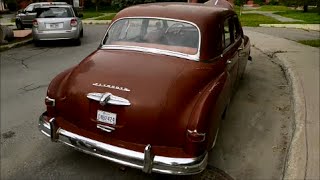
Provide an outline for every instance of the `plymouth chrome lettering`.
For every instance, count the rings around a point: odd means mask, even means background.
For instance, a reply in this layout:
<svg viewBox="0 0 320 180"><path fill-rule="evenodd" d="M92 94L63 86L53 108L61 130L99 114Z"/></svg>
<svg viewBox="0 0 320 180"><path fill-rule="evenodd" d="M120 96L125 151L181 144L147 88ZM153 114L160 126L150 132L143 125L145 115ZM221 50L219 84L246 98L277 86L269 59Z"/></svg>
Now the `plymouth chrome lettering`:
<svg viewBox="0 0 320 180"><path fill-rule="evenodd" d="M120 91L125 91L129 92L130 90L130 89L123 87L106 84L98 83L94 83L91 85L99 87L103 87L113 89L122 90Z"/></svg>

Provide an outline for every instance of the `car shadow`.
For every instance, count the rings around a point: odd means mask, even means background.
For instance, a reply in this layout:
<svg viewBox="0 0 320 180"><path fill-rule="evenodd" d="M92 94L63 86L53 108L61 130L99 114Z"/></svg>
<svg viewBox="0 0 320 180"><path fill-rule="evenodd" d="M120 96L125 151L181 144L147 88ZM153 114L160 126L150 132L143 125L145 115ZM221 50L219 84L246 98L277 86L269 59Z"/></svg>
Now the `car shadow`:
<svg viewBox="0 0 320 180"><path fill-rule="evenodd" d="M77 46L81 45L76 43L78 42L71 40L59 40L51 41L47 40L49 41L43 41L35 43L34 42L34 46L39 47L67 47Z"/></svg>

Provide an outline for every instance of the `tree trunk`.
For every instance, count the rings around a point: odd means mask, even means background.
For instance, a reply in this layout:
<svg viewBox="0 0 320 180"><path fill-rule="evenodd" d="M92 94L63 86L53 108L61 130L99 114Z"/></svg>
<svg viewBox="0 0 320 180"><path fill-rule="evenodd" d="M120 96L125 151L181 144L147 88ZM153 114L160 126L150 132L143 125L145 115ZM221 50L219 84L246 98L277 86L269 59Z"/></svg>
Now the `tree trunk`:
<svg viewBox="0 0 320 180"><path fill-rule="evenodd" d="M308 12L308 5L306 4L304 4L303 8L303 12Z"/></svg>

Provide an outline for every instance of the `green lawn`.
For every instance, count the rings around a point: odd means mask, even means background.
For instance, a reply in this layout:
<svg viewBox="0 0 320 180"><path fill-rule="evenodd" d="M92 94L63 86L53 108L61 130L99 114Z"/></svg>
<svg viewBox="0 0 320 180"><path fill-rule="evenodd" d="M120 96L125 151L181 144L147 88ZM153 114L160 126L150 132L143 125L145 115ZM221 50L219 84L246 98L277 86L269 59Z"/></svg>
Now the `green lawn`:
<svg viewBox="0 0 320 180"><path fill-rule="evenodd" d="M83 19L91 18L101 16L103 16L104 13L116 13L118 12L110 7L103 7L105 8L101 8L97 11L94 9L86 9L82 11L84 12L80 12L83 14Z"/></svg>
<svg viewBox="0 0 320 180"><path fill-rule="evenodd" d="M305 21L304 23L316 24L320 24L320 14L319 14L316 12L312 11L304 13L303 11L293 10L295 11L290 11L280 12L274 13L285 17L296 19Z"/></svg>
<svg viewBox="0 0 320 180"><path fill-rule="evenodd" d="M297 41L300 43L311 46L316 47L320 47L320 39L316 39L318 40L305 40Z"/></svg>
<svg viewBox="0 0 320 180"><path fill-rule="evenodd" d="M91 18L94 17L101 16L104 14L102 12L88 11L84 11L83 13L82 11L83 17L83 19Z"/></svg>
<svg viewBox="0 0 320 180"><path fill-rule="evenodd" d="M113 13L111 14L94 19L96 20L111 20L115 17L116 13Z"/></svg>
<svg viewBox="0 0 320 180"><path fill-rule="evenodd" d="M289 7L283 6L278 6L268 5L264 5L262 6L258 9L256 10L259 11L289 11L290 9Z"/></svg>
<svg viewBox="0 0 320 180"><path fill-rule="evenodd" d="M239 16L241 23L242 26L249 26L256 27L260 25L258 24L277 24L281 23L280 21L276 20L273 18L258 14L241 14L243 15Z"/></svg>

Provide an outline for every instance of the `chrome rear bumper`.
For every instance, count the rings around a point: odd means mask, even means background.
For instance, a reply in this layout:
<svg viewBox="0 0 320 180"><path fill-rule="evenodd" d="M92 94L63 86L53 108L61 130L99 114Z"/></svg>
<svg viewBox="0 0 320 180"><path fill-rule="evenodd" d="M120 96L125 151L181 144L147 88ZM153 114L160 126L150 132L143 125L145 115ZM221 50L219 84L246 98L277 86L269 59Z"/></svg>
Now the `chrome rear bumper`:
<svg viewBox="0 0 320 180"><path fill-rule="evenodd" d="M207 152L200 156L195 158L176 158L153 155L152 148L150 144L145 147L144 153L131 150L111 145L94 140L71 132L55 126L54 118L50 119L49 123L45 120L44 115L41 115L39 119L39 128L42 133L51 138L52 141L57 142L61 142L78 150L85 153L109 160L116 163L134 168L140 169L147 173L154 172L167 174L186 175L196 174L199 173L205 169L207 164L208 154Z"/></svg>

